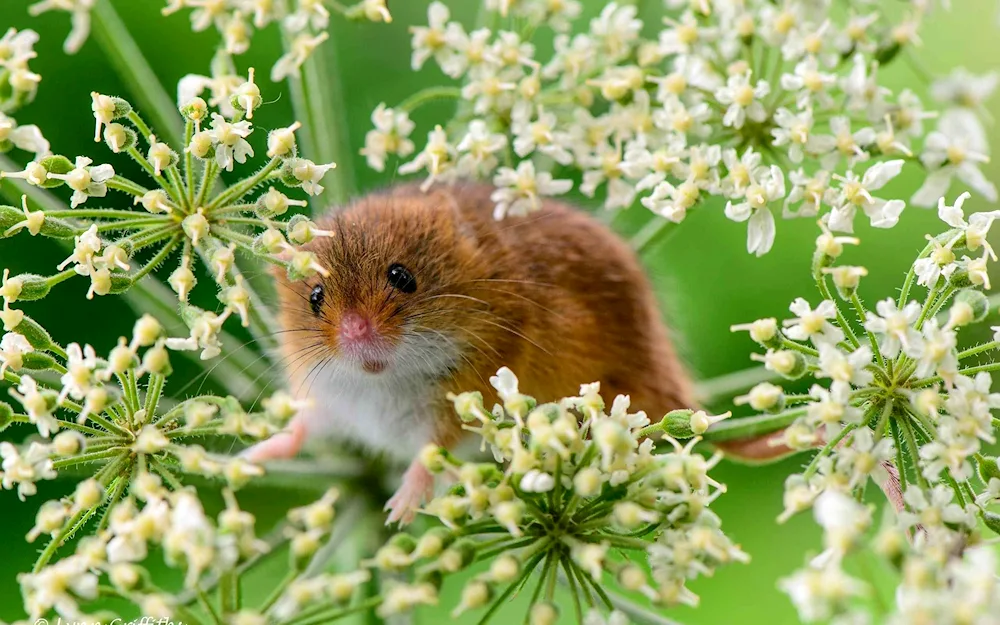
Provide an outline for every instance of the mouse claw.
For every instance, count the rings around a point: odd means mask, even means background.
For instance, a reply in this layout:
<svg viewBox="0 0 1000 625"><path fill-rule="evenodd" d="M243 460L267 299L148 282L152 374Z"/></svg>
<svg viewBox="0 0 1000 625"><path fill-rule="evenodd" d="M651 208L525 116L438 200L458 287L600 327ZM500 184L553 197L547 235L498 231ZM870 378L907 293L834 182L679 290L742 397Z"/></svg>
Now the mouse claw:
<svg viewBox="0 0 1000 625"><path fill-rule="evenodd" d="M389 499L384 508L389 513L387 519L386 526L398 523L401 527L412 522L424 501L430 499L433 495L433 488L434 478L419 460L415 460L403 475L402 482L395 494Z"/></svg>

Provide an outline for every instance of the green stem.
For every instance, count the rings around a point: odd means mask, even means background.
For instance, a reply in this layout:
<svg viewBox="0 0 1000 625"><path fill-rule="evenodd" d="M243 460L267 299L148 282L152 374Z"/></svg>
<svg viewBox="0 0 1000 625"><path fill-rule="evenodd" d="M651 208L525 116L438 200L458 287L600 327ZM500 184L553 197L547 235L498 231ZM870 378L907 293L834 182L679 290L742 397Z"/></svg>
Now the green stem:
<svg viewBox="0 0 1000 625"><path fill-rule="evenodd" d="M919 449L912 428L912 426L908 420L902 419L899 422L906 442L911 454L911 458L919 458ZM914 463L914 473L917 480L921 487L925 489L929 488L929 484L920 470L919 464Z"/></svg>
<svg viewBox="0 0 1000 625"><path fill-rule="evenodd" d="M798 418L806 413L805 408L796 408L773 414L764 414L753 417L730 419L714 424L702 436L705 441L712 442L718 442L750 438L778 431L790 425Z"/></svg>
<svg viewBox="0 0 1000 625"><path fill-rule="evenodd" d="M137 281L148 274L166 260L176 249L182 238L182 234L177 234L165 245L161 249L154 257L137 272L132 276L133 281Z"/></svg>
<svg viewBox="0 0 1000 625"><path fill-rule="evenodd" d="M848 424L821 449L814 457L803 473L803 477L807 479L812 476L819 467L820 461L830 453L847 435L858 427L858 424Z"/></svg>
<svg viewBox="0 0 1000 625"><path fill-rule="evenodd" d="M871 348L876 357L880 367L884 369L885 367L885 362L878 345L877 340L873 333L866 332L870 343ZM852 294L851 302L862 324L865 322L866 318L865 309L856 292Z"/></svg>
<svg viewBox="0 0 1000 625"><path fill-rule="evenodd" d="M991 341L965 350L959 353L957 357L960 360L988 351L995 349L1000 348L1000 341Z"/></svg>
<svg viewBox="0 0 1000 625"><path fill-rule="evenodd" d="M718 399L730 397L759 383L778 379L779 375L760 366L756 366L698 382L696 386L696 395L700 402L706 403Z"/></svg>
<svg viewBox="0 0 1000 625"><path fill-rule="evenodd" d="M213 200L206 208L206 213L211 214L212 211L223 206L232 201L238 200L262 182L281 165L283 159L276 157L270 160L266 165L253 175L232 185L225 191Z"/></svg>
<svg viewBox="0 0 1000 625"><path fill-rule="evenodd" d="M146 110L159 129L158 134L166 138L168 142L178 146L181 142L183 130L177 108L143 55L142 51L117 13L109 0L98 0L91 13L93 34L125 84L135 86L133 96L141 107Z"/></svg>
<svg viewBox="0 0 1000 625"><path fill-rule="evenodd" d="M347 109L338 66L338 54L335 41L329 41L316 49L303 65L301 79L288 78L296 118L303 123L304 155L319 163L337 162L337 167L328 174L330 178L319 206L343 205L355 191L355 176L348 132L349 125L345 117ZM285 53L289 51L294 36L282 30Z"/></svg>
<svg viewBox="0 0 1000 625"><path fill-rule="evenodd" d="M410 112L431 101L442 99L462 99L462 90L460 87L440 86L433 86L421 90L410 96L400 103L396 108L403 111Z"/></svg>

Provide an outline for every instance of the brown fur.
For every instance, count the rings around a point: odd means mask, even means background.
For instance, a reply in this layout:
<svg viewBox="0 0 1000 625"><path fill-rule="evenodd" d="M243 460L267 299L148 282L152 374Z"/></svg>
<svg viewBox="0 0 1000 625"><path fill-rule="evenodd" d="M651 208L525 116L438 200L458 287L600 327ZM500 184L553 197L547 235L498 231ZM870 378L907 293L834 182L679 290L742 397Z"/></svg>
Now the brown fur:
<svg viewBox="0 0 1000 625"><path fill-rule="evenodd" d="M332 275L295 283L280 278L282 341L293 382L300 382L310 367L296 364L296 360L317 361L325 350L336 350L340 316L350 308L369 316L383 335L394 341L414 327L447 337L461 346L460 365L438 381L440 402L437 406L437 443L450 447L462 436L460 422L445 398L446 393L477 390L489 401L496 396L487 379L501 366L508 366L520 378L522 391L544 402L576 394L581 383L600 381L602 393L609 402L617 394L630 394L633 408L645 410L654 421L671 409L694 405L691 384L670 343L647 278L630 248L603 225L562 203L547 200L541 212L494 221L490 186L464 184L423 193L409 184L363 197L344 211L320 220L320 227L334 231L336 236L318 239L309 245ZM417 291L410 295L391 289L386 280L387 267L399 262L411 270L417 281ZM320 319L310 311L308 295L320 279L327 291Z"/></svg>

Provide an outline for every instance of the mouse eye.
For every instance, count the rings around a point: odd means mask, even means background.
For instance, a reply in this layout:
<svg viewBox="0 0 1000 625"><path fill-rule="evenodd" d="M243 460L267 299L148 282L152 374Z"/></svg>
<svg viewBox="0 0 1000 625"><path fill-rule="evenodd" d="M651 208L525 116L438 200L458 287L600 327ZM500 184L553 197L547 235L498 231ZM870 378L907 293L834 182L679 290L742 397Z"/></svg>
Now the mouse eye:
<svg viewBox="0 0 1000 625"><path fill-rule="evenodd" d="M397 263L390 266L387 273L387 279L392 287L406 293L415 293L417 286L416 280L410 271L402 265Z"/></svg>
<svg viewBox="0 0 1000 625"><path fill-rule="evenodd" d="M309 299L313 313L318 316L320 313L321 308L324 301L325 293L322 285L317 285L312 290Z"/></svg>

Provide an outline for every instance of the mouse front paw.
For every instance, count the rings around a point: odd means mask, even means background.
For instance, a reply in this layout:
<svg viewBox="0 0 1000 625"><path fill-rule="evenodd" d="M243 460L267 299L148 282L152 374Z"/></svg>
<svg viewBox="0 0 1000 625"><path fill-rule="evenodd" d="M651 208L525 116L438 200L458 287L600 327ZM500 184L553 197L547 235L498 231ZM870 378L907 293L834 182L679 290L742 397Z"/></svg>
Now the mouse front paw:
<svg viewBox="0 0 1000 625"><path fill-rule="evenodd" d="M386 525L396 524L407 525L413 521L422 504L433 496L434 478L418 459L414 461L403 475L401 484L397 491L387 502L384 509L389 512Z"/></svg>
<svg viewBox="0 0 1000 625"><path fill-rule="evenodd" d="M272 460L284 460L293 458L301 451L305 438L305 425L299 420L293 419L287 431L280 432L271 437L244 450L240 455L247 460L254 463L260 463Z"/></svg>

